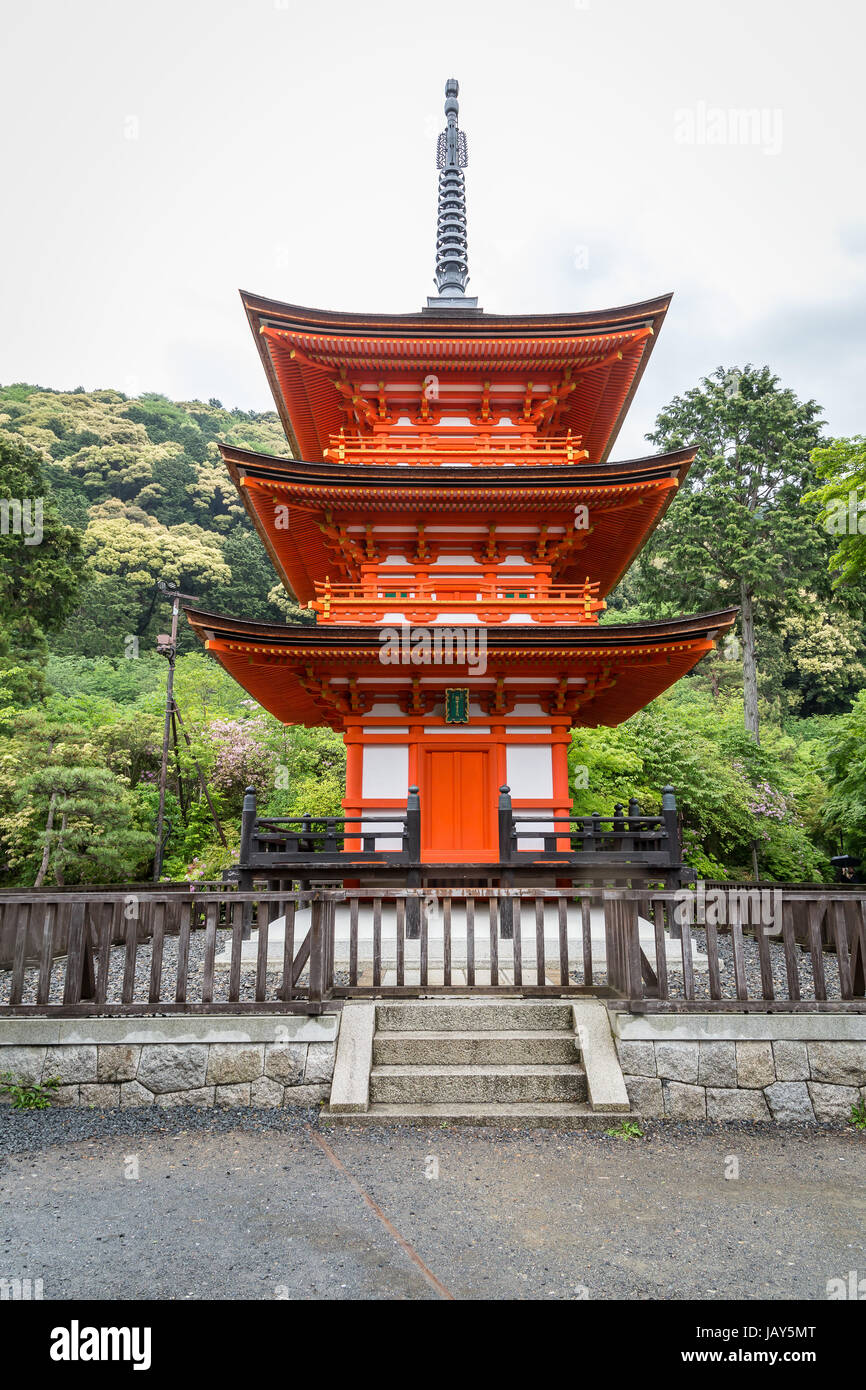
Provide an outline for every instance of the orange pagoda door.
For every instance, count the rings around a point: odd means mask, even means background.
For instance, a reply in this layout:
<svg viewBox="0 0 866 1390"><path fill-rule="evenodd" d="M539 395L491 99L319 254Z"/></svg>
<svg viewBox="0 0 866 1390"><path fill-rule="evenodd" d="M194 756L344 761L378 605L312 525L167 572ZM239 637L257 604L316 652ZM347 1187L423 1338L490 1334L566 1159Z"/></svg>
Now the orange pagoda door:
<svg viewBox="0 0 866 1390"><path fill-rule="evenodd" d="M498 859L496 808L495 763L492 748L438 747L421 749L421 771L420 794L422 821L422 858L434 862L480 862Z"/></svg>

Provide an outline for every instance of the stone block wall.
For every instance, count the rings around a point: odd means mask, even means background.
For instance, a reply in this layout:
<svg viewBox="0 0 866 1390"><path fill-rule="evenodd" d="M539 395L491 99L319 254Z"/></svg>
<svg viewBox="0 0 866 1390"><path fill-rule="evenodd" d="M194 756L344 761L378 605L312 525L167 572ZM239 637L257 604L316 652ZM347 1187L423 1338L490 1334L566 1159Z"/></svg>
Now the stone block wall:
<svg viewBox="0 0 866 1390"><path fill-rule="evenodd" d="M852 1105L866 1100L866 1041L781 1038L678 1038L617 1038L617 1049L632 1107L637 1113L686 1121L774 1121L780 1123L809 1123L848 1120ZM743 1019L743 1031L750 1031Z"/></svg>
<svg viewBox="0 0 866 1390"><path fill-rule="evenodd" d="M109 1107L182 1105L275 1107L315 1105L328 1099L334 1066L338 1015L326 1015L309 1019L299 1015L242 1020L226 1016L194 1023L178 1018L142 1019L130 1024L111 1019L52 1024L38 1020L3 1020L0 1024L0 1073L11 1073L16 1081L34 1084L59 1076L61 1084L52 1095L52 1105Z"/></svg>

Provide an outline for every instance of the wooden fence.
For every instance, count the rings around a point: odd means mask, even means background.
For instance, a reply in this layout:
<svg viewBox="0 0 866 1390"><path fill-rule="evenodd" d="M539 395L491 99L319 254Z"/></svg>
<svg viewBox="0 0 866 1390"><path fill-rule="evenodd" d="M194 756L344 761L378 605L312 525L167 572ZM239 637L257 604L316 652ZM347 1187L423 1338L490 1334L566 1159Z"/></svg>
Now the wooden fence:
<svg viewBox="0 0 866 1390"><path fill-rule="evenodd" d="M611 889L605 892L609 984L633 1011L816 1012L846 1010L866 1012L866 894L811 888L788 893L771 885L719 886L716 895L707 894L702 913L694 894ZM655 966L649 961L640 941L639 918L652 922ZM705 971L696 971L695 933L700 933L699 949L706 959Z"/></svg>
<svg viewBox="0 0 866 1390"><path fill-rule="evenodd" d="M733 891L695 922L695 895L644 888L367 888L289 892L214 891L187 895L158 890L149 893L3 894L0 898L0 929L12 943L11 970L0 971L0 1015L319 1012L347 998L447 993L598 994L635 1011L866 1011L866 895L815 888L762 901L753 885L749 896ZM827 952L822 938L830 934L836 950Z"/></svg>

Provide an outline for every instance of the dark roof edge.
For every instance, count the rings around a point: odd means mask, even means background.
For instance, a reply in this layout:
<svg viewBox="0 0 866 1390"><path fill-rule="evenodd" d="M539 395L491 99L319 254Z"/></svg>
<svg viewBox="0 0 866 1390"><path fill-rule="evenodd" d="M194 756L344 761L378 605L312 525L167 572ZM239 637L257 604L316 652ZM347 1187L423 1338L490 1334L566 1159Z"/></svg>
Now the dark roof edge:
<svg viewBox="0 0 866 1390"><path fill-rule="evenodd" d="M604 626L503 626L484 629L497 647L536 645L549 648L553 636L560 645L586 646L624 644L646 640L699 636L715 630L731 627L740 609L734 608L645 623ZM269 641L277 644L292 645L294 639L303 639L303 644L323 647L353 645L373 648L378 645L380 628L376 626L327 626L272 624L215 614L187 606L183 610L188 620L201 636L202 631L221 632L228 638Z"/></svg>

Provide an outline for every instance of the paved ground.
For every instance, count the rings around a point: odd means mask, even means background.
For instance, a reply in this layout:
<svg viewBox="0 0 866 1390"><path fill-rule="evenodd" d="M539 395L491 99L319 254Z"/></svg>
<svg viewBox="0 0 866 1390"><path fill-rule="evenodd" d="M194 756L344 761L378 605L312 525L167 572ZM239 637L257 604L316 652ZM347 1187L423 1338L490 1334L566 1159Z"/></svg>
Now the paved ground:
<svg viewBox="0 0 866 1390"><path fill-rule="evenodd" d="M849 1129L781 1131L770 1127L648 1125L645 1139L626 1141L597 1133L450 1128L319 1128L314 1115L194 1112L63 1112L18 1115L0 1111L0 1277L43 1278L45 1298L219 1299L479 1299L825 1299L828 1279L866 1273L866 1136Z"/></svg>

